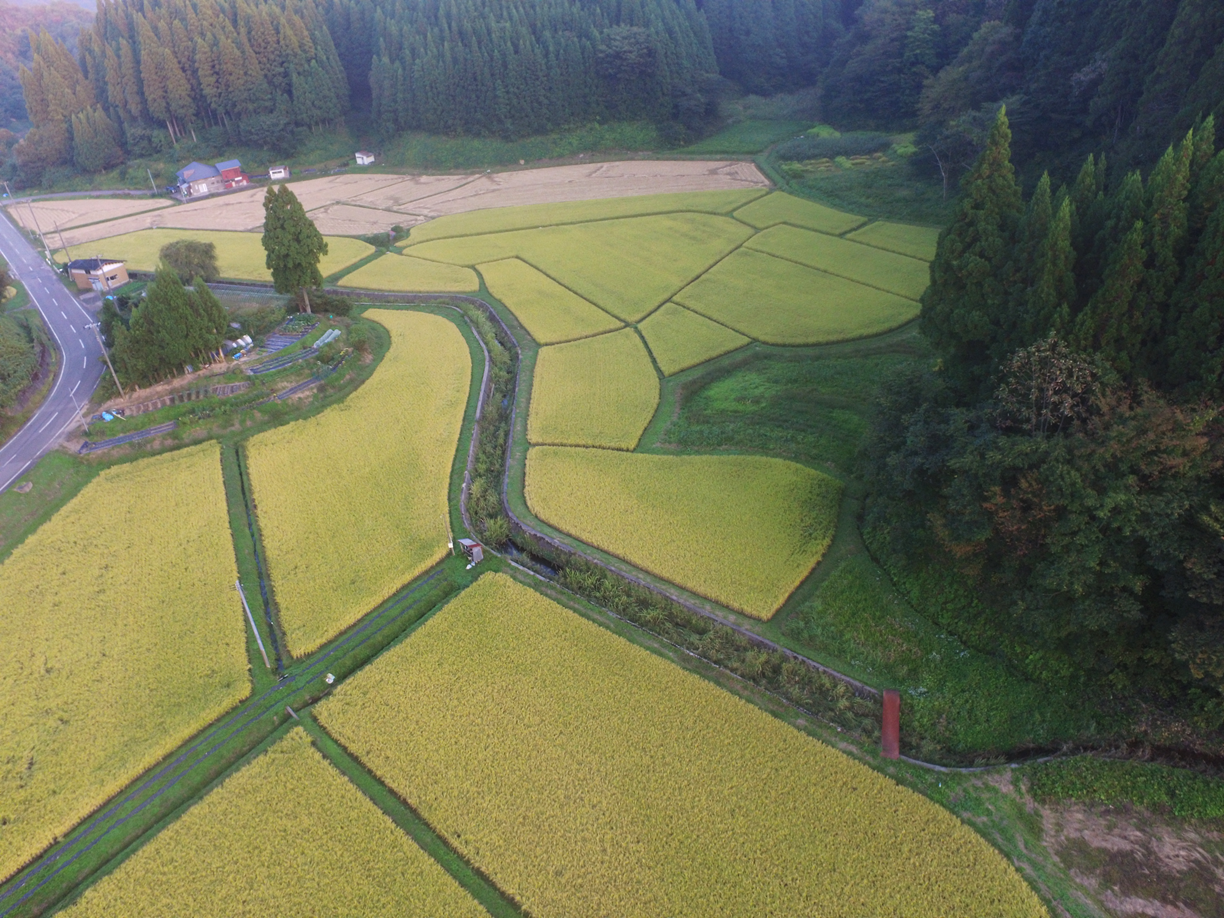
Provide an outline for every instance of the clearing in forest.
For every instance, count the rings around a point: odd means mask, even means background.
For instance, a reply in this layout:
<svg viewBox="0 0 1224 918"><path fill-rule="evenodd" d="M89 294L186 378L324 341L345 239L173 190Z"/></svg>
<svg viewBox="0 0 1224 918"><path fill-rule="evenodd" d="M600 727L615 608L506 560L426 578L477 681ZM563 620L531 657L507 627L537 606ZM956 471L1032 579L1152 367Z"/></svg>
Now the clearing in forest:
<svg viewBox="0 0 1224 918"><path fill-rule="evenodd" d="M659 401L659 379L646 348L635 330L627 328L617 332L543 348L539 352L534 376L528 430L529 442L562 445L595 446L626 450L634 448L654 413Z"/></svg>
<svg viewBox="0 0 1224 918"><path fill-rule="evenodd" d="M684 456L628 453L599 449L532 447L527 458L525 494L530 510L543 521L642 569L755 618L768 619L815 566L831 542L836 526L842 483L815 470L784 460L759 456Z"/></svg>
<svg viewBox="0 0 1224 918"><path fill-rule="evenodd" d="M414 918L479 918L488 914L448 874L316 750L304 730L298 726L227 779L96 884L63 913L68 918L138 915L153 918L192 916L342 914Z"/></svg>
<svg viewBox="0 0 1224 918"><path fill-rule="evenodd" d="M0 880L6 878L174 748L249 695L244 616L234 585L237 575L217 442L210 443L107 469L0 563L0 648Z"/></svg>
<svg viewBox="0 0 1224 918"><path fill-rule="evenodd" d="M296 658L315 650L446 555L449 477L467 401L472 362L466 341L453 322L439 316L409 311L371 310L364 314L390 331L391 347L370 379L342 402L321 413L252 437L245 452L272 584L289 650Z"/></svg>
<svg viewBox="0 0 1224 918"><path fill-rule="evenodd" d="M494 883L535 916L611 915L634 918L734 915L909 916L990 915L1002 918L1039 918L1048 912L1005 858L950 812L725 691L589 622L504 575L488 573L414 633L349 680L318 707L319 721Z"/></svg>

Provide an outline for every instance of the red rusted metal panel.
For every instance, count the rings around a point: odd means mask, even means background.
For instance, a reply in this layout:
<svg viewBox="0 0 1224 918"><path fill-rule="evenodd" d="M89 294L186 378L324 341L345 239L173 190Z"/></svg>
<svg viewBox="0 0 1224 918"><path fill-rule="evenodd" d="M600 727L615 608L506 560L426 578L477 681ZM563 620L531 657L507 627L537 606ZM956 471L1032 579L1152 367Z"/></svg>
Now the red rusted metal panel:
<svg viewBox="0 0 1224 918"><path fill-rule="evenodd" d="M882 757L895 760L899 758L899 731L900 697L899 692L895 690L885 690L883 694L882 736Z"/></svg>

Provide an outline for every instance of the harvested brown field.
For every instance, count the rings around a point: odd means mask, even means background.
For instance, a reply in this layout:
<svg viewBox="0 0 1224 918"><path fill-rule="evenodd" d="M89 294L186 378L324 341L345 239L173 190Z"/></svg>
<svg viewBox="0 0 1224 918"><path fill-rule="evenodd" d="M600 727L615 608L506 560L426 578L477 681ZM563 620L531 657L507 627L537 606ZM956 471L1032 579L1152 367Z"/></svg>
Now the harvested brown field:
<svg viewBox="0 0 1224 918"><path fill-rule="evenodd" d="M578 201L667 193L767 188L770 184L753 163L732 161L652 161L644 160L585 164L482 175L459 187L420 199L399 209L430 217L482 209L530 204Z"/></svg>
<svg viewBox="0 0 1224 918"><path fill-rule="evenodd" d="M644 160L573 165L488 174L431 176L382 174L338 175L292 182L290 186L325 235L361 235L386 231L395 225L410 226L441 215L520 205L593 200L668 193L769 188L769 182L752 163L719 161L648 161ZM130 199L100 198L42 202L35 206L71 208L73 230L61 220L62 244L57 235L53 245L77 246L146 229L163 228L257 232L262 228L264 186L172 206L167 200L145 201L139 213Z"/></svg>
<svg viewBox="0 0 1224 918"><path fill-rule="evenodd" d="M170 206L173 202L163 198L124 197L120 198L89 198L49 200L7 205L7 213L26 230L38 230L49 235L58 230L64 230L86 224L117 219Z"/></svg>

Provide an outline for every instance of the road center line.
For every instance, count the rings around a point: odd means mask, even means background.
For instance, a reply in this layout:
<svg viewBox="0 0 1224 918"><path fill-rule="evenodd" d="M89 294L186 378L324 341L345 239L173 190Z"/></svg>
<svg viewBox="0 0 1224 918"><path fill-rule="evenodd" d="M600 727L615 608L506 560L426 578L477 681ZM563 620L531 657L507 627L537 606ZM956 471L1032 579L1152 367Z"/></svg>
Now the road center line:
<svg viewBox="0 0 1224 918"><path fill-rule="evenodd" d="M81 381L78 379L70 391L70 395L74 395L76 390L79 386Z"/></svg>
<svg viewBox="0 0 1224 918"><path fill-rule="evenodd" d="M48 426L52 423L57 416L59 412L54 412L40 428L38 432L41 433Z"/></svg>

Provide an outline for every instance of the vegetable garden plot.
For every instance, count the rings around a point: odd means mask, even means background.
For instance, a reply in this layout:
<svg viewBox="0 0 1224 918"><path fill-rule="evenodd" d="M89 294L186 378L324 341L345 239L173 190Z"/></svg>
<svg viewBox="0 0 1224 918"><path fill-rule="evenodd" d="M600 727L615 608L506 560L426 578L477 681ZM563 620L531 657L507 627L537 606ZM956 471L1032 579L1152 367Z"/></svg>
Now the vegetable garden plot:
<svg viewBox="0 0 1224 918"><path fill-rule="evenodd" d="M910 300L749 249L739 249L673 298L676 302L758 340L774 344L816 344L847 340L881 333L903 325L918 315L919 305Z"/></svg>
<svg viewBox="0 0 1224 918"><path fill-rule="evenodd" d="M867 223L866 218L835 210L816 203L781 192L775 192L756 200L733 213L735 217L758 229L762 229L779 224L785 223L829 234L839 235Z"/></svg>
<svg viewBox="0 0 1224 918"><path fill-rule="evenodd" d="M69 247L56 253L56 258L61 262L73 259L95 257L100 250L108 257L125 261L129 270L152 271L156 269L161 247L180 238L215 243L218 267L222 277L236 279L270 282L272 276L266 266L266 254L259 234L249 233L187 229L156 228L111 237L98 241ZM374 247L359 240L344 237L326 236L329 248L328 254L322 257L319 268L324 277L336 272L373 253Z"/></svg>
<svg viewBox="0 0 1224 918"><path fill-rule="evenodd" d="M714 358L748 343L750 339L726 327L673 303L667 303L641 323L639 328L664 375L669 376Z"/></svg>
<svg viewBox="0 0 1224 918"><path fill-rule="evenodd" d="M299 657L319 647L446 555L449 476L467 400L472 365L467 343L453 323L438 316L405 311L371 310L364 315L383 324L391 334L391 348L371 378L344 401L315 416L254 436L246 446L249 471L271 578L290 652Z"/></svg>
<svg viewBox="0 0 1224 918"><path fill-rule="evenodd" d="M473 265L517 256L614 316L628 322L639 320L752 235L752 230L731 218L699 213L676 213L432 241L407 247L406 254L454 264Z"/></svg>
<svg viewBox="0 0 1224 918"><path fill-rule="evenodd" d="M242 608L233 587L237 574L221 472L219 446L214 442L107 469L11 553L0 572L0 762L0 880L7 877L182 742L249 695L246 637Z"/></svg>
<svg viewBox="0 0 1224 918"><path fill-rule="evenodd" d="M337 286L351 288L385 291L468 293L476 292L479 288L479 280L474 271L469 268L433 262L392 253L388 253L364 265L341 279Z"/></svg>
<svg viewBox="0 0 1224 918"><path fill-rule="evenodd" d="M842 486L837 480L786 460L757 456L682 456L622 453L609 450L533 447L527 457L525 495L532 512L550 525L669 581L756 618L769 619L821 558L834 535Z"/></svg>
<svg viewBox="0 0 1224 918"><path fill-rule="evenodd" d="M749 248L792 261L917 301L929 283L929 264L924 261L832 236L781 225L762 231L745 244Z"/></svg>
<svg viewBox="0 0 1224 918"><path fill-rule="evenodd" d="M940 230L932 228L878 221L848 234L845 238L930 262L934 259Z"/></svg>
<svg viewBox="0 0 1224 918"><path fill-rule="evenodd" d="M72 918L130 915L167 918L244 915L346 915L435 918L478 918L487 914L450 876L317 751L299 726L222 783L92 888L63 914Z"/></svg>
<svg viewBox="0 0 1224 918"><path fill-rule="evenodd" d="M613 330L621 326L619 320L588 302L517 258L478 265L490 293L510 309L536 341L546 345L568 341Z"/></svg>
<svg viewBox="0 0 1224 918"><path fill-rule="evenodd" d="M412 806L463 855L538 918L607 915L629 918L716 916L859 918L866 916L1040 918L1047 910L1003 857L951 813L702 679L590 623L503 574L486 574L415 633L348 681L317 709L323 725Z"/></svg>
<svg viewBox="0 0 1224 918"><path fill-rule="evenodd" d="M529 414L528 439L533 443L599 446L627 450L634 449L660 401L658 376L640 337L632 328L541 349L536 363Z"/></svg>

